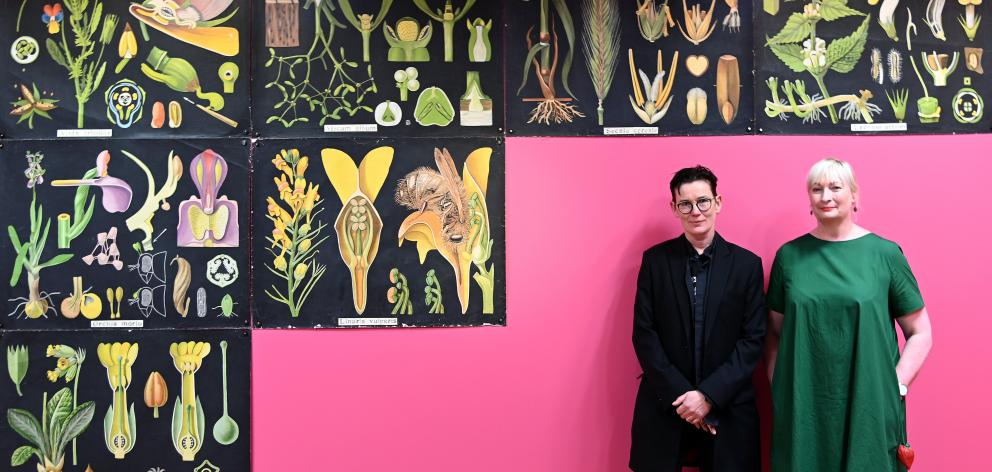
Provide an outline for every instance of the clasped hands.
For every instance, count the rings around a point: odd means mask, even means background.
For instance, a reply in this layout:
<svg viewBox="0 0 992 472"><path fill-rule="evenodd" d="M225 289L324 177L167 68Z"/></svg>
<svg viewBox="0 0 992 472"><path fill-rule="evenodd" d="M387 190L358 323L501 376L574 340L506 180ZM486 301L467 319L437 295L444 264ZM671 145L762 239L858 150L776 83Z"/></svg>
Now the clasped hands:
<svg viewBox="0 0 992 472"><path fill-rule="evenodd" d="M703 394L697 390L693 390L685 393L678 397L672 404L676 409L677 414L686 421L699 429L714 435L717 433L716 427L705 422L706 416L710 413L712 406Z"/></svg>

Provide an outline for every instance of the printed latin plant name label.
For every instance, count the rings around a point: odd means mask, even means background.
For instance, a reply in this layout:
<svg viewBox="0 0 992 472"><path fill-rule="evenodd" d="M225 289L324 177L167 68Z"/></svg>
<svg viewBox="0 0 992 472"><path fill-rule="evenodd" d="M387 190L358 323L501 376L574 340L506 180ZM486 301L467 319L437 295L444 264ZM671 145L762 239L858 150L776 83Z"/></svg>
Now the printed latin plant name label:
<svg viewBox="0 0 992 472"><path fill-rule="evenodd" d="M851 131L854 132L890 131L908 131L907 123L856 123L851 125Z"/></svg>
<svg viewBox="0 0 992 472"><path fill-rule="evenodd" d="M91 328L143 328L143 320L93 320L91 323Z"/></svg>
<svg viewBox="0 0 992 472"><path fill-rule="evenodd" d="M398 323L396 318L338 318L338 326L396 326Z"/></svg>
<svg viewBox="0 0 992 472"><path fill-rule="evenodd" d="M603 127L603 136L620 135L657 135L659 132L659 127Z"/></svg>
<svg viewBox="0 0 992 472"><path fill-rule="evenodd" d="M378 124L340 124L336 125L328 124L324 126L324 133L337 133L360 132L370 132L374 133L378 131Z"/></svg>
<svg viewBox="0 0 992 472"><path fill-rule="evenodd" d="M57 137L60 138L93 137L112 137L112 129L59 129L57 132Z"/></svg>

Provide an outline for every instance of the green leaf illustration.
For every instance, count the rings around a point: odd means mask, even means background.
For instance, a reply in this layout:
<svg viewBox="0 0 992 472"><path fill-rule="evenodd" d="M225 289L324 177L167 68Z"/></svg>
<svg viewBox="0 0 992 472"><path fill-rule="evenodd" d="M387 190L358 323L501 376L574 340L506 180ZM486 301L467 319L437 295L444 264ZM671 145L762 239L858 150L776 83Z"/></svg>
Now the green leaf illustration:
<svg viewBox="0 0 992 472"><path fill-rule="evenodd" d="M807 71L803 63L802 52L802 48L797 44L771 44L769 47L776 56L788 67L793 71L798 73Z"/></svg>
<svg viewBox="0 0 992 472"><path fill-rule="evenodd" d="M782 30L772 38L766 40L766 45L770 45L792 43L796 43L808 38L812 32L812 25L808 18L799 13L793 13L789 18Z"/></svg>
<svg viewBox="0 0 992 472"><path fill-rule="evenodd" d="M869 14L865 19L859 28L849 36L831 41L827 48L827 59L830 69L840 73L847 73L854 69L863 53L868 35L868 29L871 17Z"/></svg>
<svg viewBox="0 0 992 472"><path fill-rule="evenodd" d="M28 461L31 457L33 455L37 453L37 449L31 446L21 446L12 453L11 460L11 466L16 467L22 465Z"/></svg>
<svg viewBox="0 0 992 472"><path fill-rule="evenodd" d="M823 0L820 6L820 14L823 20L832 21L842 18L852 16L864 16L865 14L857 10L851 8L847 6L847 0Z"/></svg>

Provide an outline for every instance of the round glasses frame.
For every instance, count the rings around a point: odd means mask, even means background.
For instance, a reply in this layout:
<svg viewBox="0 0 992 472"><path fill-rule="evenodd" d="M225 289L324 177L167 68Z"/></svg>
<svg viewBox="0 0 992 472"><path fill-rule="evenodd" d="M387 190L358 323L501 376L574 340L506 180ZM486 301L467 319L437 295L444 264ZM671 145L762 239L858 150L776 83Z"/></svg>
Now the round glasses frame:
<svg viewBox="0 0 992 472"><path fill-rule="evenodd" d="M694 206L702 213L706 212L712 207L713 199L707 198L702 198L695 202L685 201L677 202L676 207L681 214L691 214Z"/></svg>

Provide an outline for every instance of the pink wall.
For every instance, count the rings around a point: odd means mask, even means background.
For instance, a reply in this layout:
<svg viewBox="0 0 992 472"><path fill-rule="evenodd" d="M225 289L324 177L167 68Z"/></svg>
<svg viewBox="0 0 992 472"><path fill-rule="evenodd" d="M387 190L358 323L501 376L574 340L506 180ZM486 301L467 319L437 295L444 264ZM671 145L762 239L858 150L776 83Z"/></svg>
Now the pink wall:
<svg viewBox="0 0 992 472"><path fill-rule="evenodd" d="M992 175L992 136L862 138L766 137L632 139L510 139L507 151L507 230L508 328L394 330L254 331L254 458L256 471L619 471L626 470L630 420L638 370L630 342L632 292L641 250L679 233L677 223L667 210L667 182L675 169L702 162L718 174L725 205L717 226L725 237L760 254L768 271L776 247L812 227L803 186L806 170L815 160L829 155L852 161L862 187L860 224L901 244L917 276L934 324L935 348L909 396L910 440L917 452L917 471L987 470L986 449L992 397L992 317L986 301L992 256L985 243L992 225L987 189Z"/></svg>

